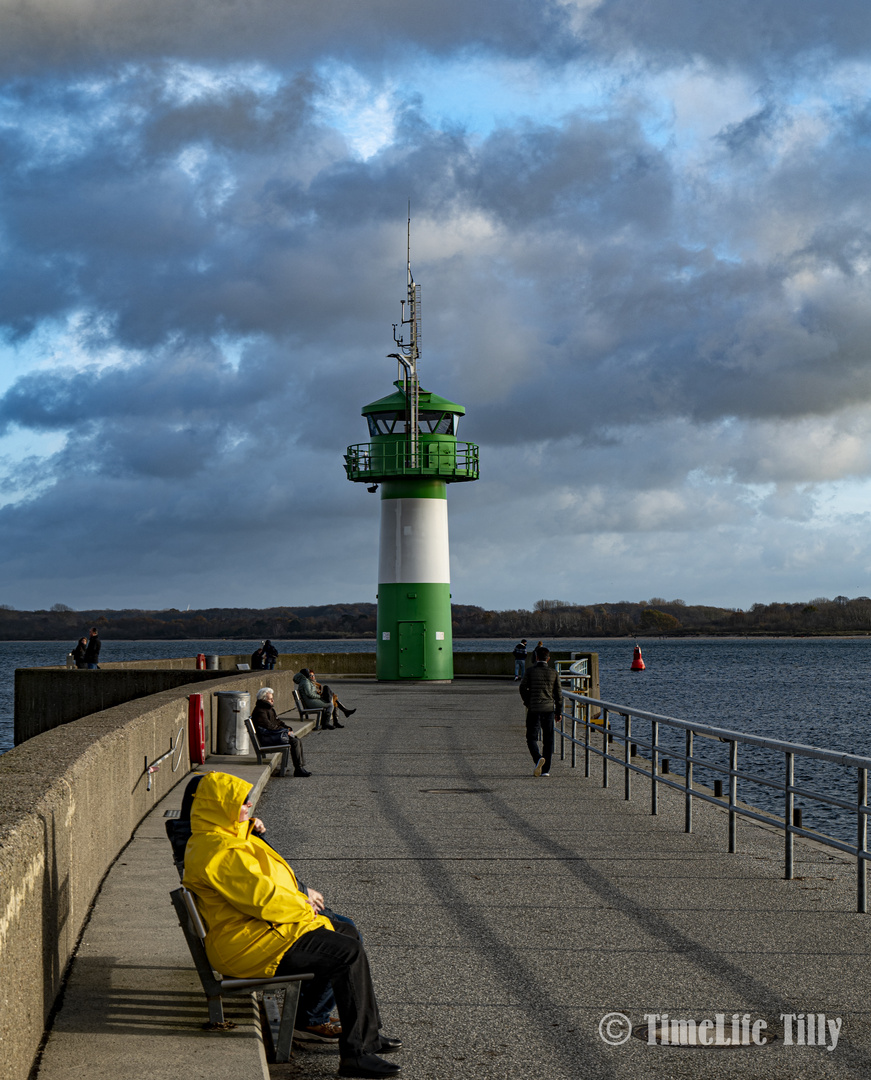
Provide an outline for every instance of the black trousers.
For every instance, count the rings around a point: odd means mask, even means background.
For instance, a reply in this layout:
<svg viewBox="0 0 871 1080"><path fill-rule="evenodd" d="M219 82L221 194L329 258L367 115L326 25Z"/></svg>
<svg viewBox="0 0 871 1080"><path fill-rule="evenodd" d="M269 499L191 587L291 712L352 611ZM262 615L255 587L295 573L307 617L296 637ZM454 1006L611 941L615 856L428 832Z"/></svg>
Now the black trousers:
<svg viewBox="0 0 871 1080"><path fill-rule="evenodd" d="M312 972L316 978L301 985L300 1013L306 1014L319 1000L327 983L332 984L343 1032L339 1040L340 1055L347 1058L378 1052L380 1045L380 1018L367 956L356 928L348 923L335 921L333 930L318 928L302 935L281 958L276 974L285 975Z"/></svg>
<svg viewBox="0 0 871 1080"><path fill-rule="evenodd" d="M555 713L531 712L527 710L526 719L526 729L527 745L533 760L537 763L540 758L544 756L545 762L543 769L544 773L550 771L554 747L554 731ZM539 748L539 731L541 735L541 745Z"/></svg>
<svg viewBox="0 0 871 1080"><path fill-rule="evenodd" d="M290 744L290 755L295 769L302 769L305 764L305 757L300 738L290 734L286 742L284 738L285 729L257 729L258 740L262 748L278 747Z"/></svg>

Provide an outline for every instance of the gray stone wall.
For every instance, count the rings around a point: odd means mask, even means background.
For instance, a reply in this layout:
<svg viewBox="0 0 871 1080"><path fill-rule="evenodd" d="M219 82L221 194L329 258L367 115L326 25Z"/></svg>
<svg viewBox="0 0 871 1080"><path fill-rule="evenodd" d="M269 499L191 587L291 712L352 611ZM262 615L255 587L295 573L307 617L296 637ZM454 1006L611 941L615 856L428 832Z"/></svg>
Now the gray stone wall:
<svg viewBox="0 0 871 1080"><path fill-rule="evenodd" d="M185 779L190 770L186 738L177 772L167 760L153 776L149 792L144 765L165 753L182 726L186 737L188 693L206 692L210 706L216 689L256 690L265 685L273 685L281 708L291 704L292 676L278 671L240 675L208 684L191 683L100 711L36 736L0 756L0 1045L0 1075L18 1080L28 1075L65 971L102 878L143 818L174 785Z"/></svg>

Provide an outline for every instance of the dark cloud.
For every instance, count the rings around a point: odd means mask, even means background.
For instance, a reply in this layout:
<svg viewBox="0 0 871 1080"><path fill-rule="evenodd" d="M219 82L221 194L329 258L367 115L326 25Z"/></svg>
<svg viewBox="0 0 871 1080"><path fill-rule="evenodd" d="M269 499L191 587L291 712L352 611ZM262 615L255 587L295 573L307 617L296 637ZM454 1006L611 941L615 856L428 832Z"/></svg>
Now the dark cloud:
<svg viewBox="0 0 871 1080"><path fill-rule="evenodd" d="M509 56L561 56L578 51L565 6L553 0L447 0L437 5L410 5L399 0L320 0L316 3L287 3L282 0L189 0L181 5L171 0L151 0L146 9L134 0L111 0L96 6L88 0L33 0L28 6L4 3L4 32L0 42L0 65L12 73L121 63L132 57L154 59L177 57L204 62L249 60L276 63L304 63L313 56L384 62L396 59L413 46L438 55L460 49L487 50Z"/></svg>
<svg viewBox="0 0 871 1080"><path fill-rule="evenodd" d="M451 492L455 590L482 589L463 600L514 606L506 591L548 537L548 564L568 560L596 583L623 550L658 575L635 592L690 595L710 567L700 555L686 585L667 586L694 535L719 536L719 553L784 552L787 522L818 524L820 484L869 476L867 404L871 401L868 105L833 82L802 101L792 77L824 55L852 58L867 46L844 32L850 6L727 5L666 3L577 5L525 3L444 5L413 9L393 3L158 5L106 4L97 27L89 5L73 1L15 9L0 47L8 121L0 133L0 331L24 359L0 395L0 438L44 440L11 456L1 491L18 500L0 509L0 571L21 590L4 603L55 602L59 577L71 603L270 603L369 598L374 590L378 501L343 478L344 446L367 439L359 408L389 391L396 367L387 357L405 283L406 200L412 198L414 274L424 287L422 384L468 406L459 436L482 444L483 480ZM561 116L505 118L481 130L433 120L419 87L381 83L378 64L409 63L409 42L419 51L471 62L485 49L502 61L533 58L538 78L580 56L633 55L611 71L604 105L567 104ZM723 66L745 88L704 135L677 128L639 76L645 64L673 65L687 102L701 61ZM352 124L329 119L330 59L357 62L389 100L389 118L365 155L355 150ZM555 568L534 593L580 597L581 572ZM846 591L823 583L802 593Z"/></svg>
<svg viewBox="0 0 871 1080"><path fill-rule="evenodd" d="M871 23L863 0L842 0L835 4L822 0L733 0L729 3L718 3L714 0L649 0L641 4L631 0L604 0L593 8L582 28L600 48L618 51L627 49L660 65L678 65L703 58L723 67L745 68L761 73L803 57L808 66L829 63L833 57L866 57L871 43Z"/></svg>

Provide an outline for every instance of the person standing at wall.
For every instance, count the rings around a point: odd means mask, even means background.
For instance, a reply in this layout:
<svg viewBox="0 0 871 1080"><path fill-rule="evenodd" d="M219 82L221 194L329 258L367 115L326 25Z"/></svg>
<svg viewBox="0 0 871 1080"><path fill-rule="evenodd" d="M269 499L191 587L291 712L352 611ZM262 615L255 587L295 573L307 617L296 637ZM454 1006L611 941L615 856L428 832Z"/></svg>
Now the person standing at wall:
<svg viewBox="0 0 871 1080"><path fill-rule="evenodd" d="M82 669L86 668L85 655L87 650L88 640L86 637L81 637L78 642L72 653L74 659L75 665L77 669Z"/></svg>
<svg viewBox="0 0 871 1080"><path fill-rule="evenodd" d="M520 682L519 693L527 710L526 719L526 730L527 746L535 763L534 776L549 776L554 746L554 725L556 716L561 715L563 698L559 678L556 671L548 666L550 654L546 647L539 645L534 654L535 663L527 671ZM542 738L539 746L539 733Z"/></svg>
<svg viewBox="0 0 871 1080"><path fill-rule="evenodd" d="M514 674L514 681L519 681L525 673L526 668L527 648L527 640L522 638L514 648L513 653L515 667Z"/></svg>
<svg viewBox="0 0 871 1080"><path fill-rule="evenodd" d="M98 669L98 662L101 649L101 641L99 637L97 626L90 628L90 634L84 655L84 666L89 669Z"/></svg>

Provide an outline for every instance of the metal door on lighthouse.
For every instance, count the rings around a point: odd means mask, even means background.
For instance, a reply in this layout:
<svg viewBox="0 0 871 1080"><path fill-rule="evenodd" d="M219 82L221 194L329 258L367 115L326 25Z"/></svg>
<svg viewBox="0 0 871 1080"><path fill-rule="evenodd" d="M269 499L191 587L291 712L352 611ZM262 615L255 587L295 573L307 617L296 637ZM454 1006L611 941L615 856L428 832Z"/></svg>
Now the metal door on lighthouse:
<svg viewBox="0 0 871 1080"><path fill-rule="evenodd" d="M426 667L425 662L425 623L421 621L398 622L399 656L399 678L421 678L425 676Z"/></svg>

